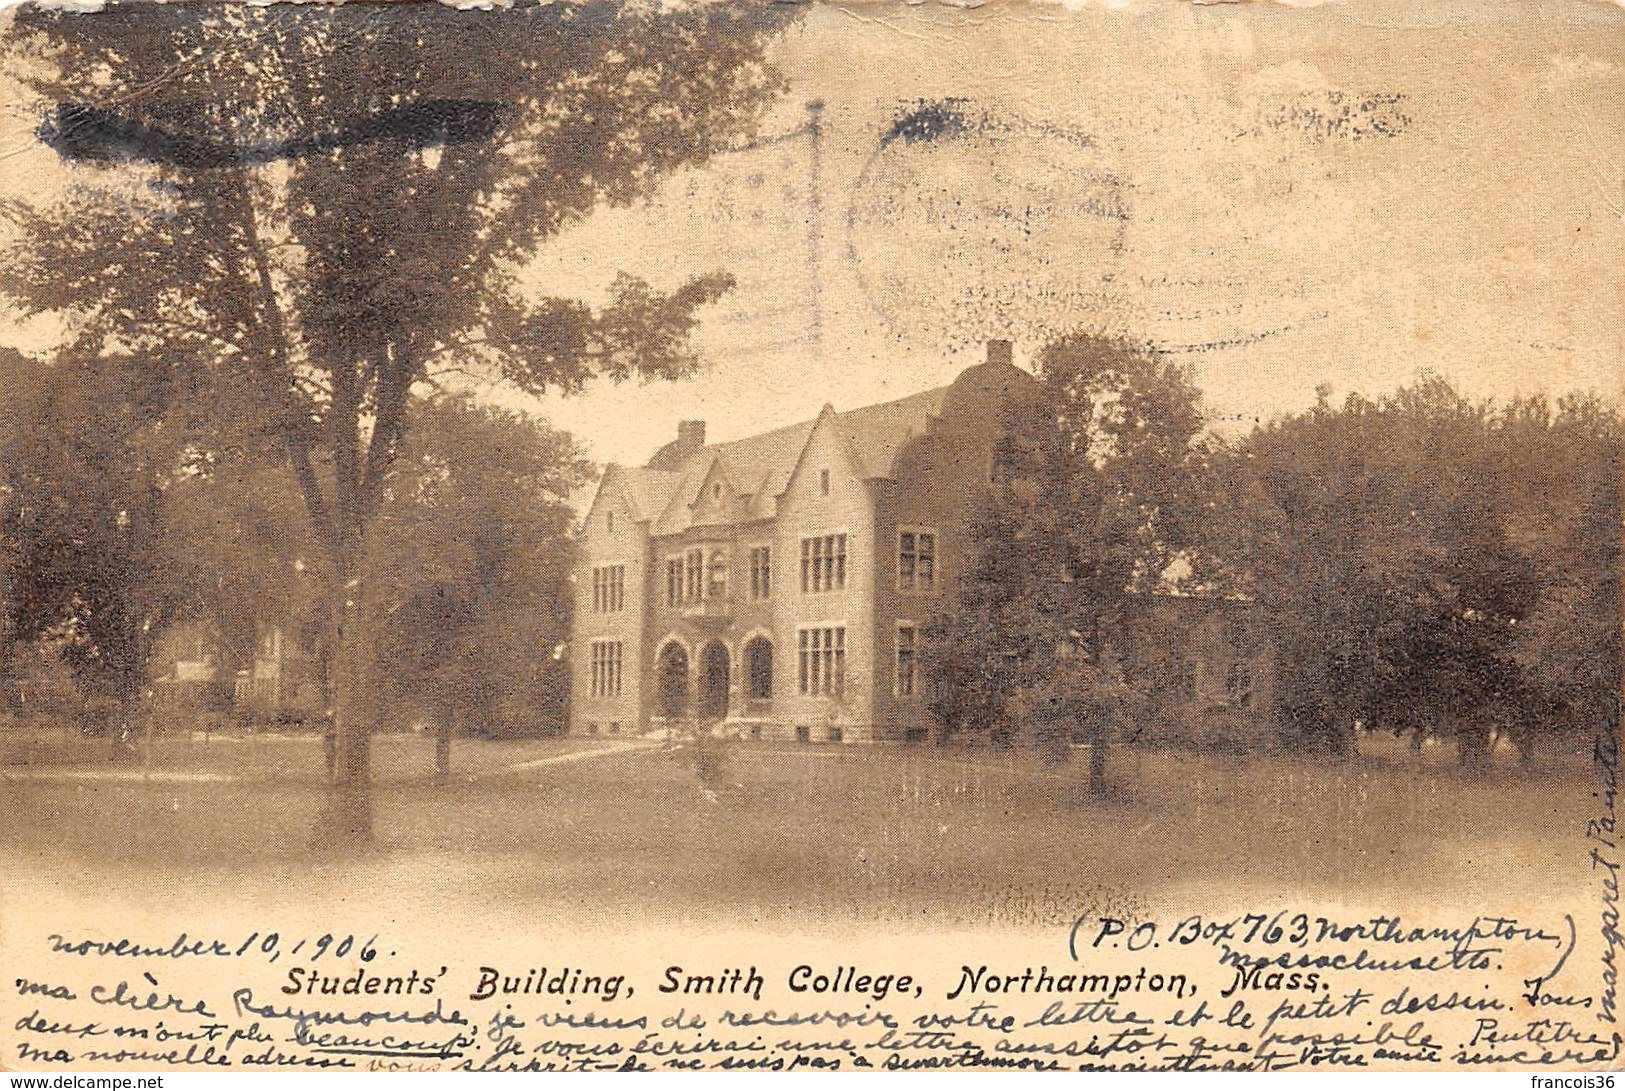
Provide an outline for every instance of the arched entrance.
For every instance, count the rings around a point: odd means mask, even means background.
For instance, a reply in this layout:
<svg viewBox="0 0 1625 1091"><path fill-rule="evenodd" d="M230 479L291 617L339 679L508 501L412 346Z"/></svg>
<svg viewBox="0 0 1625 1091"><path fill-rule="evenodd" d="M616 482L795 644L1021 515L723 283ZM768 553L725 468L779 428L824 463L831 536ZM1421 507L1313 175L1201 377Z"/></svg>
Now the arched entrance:
<svg viewBox="0 0 1625 1091"><path fill-rule="evenodd" d="M701 664L697 712L700 719L707 721L721 720L727 716L730 672L729 652L722 643L714 641L705 646L701 654Z"/></svg>
<svg viewBox="0 0 1625 1091"><path fill-rule="evenodd" d="M672 640L662 648L657 658L656 670L657 680L657 714L669 720L680 719L687 715L689 700L689 656L680 643Z"/></svg>

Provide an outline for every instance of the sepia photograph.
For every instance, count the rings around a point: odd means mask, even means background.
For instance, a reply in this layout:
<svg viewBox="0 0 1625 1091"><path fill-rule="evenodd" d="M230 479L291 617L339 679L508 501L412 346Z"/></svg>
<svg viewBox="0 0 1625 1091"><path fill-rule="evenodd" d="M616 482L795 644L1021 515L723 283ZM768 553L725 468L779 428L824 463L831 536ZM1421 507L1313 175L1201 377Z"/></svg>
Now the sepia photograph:
<svg viewBox="0 0 1625 1091"><path fill-rule="evenodd" d="M285 2L33 0L0 10L0 1070L31 1072L714 1070L1610 1071L1618 1065L1620 604L1625 389L1625 6L1593 0L1527 6L1460 0L1197 3L1175 0Z"/></svg>

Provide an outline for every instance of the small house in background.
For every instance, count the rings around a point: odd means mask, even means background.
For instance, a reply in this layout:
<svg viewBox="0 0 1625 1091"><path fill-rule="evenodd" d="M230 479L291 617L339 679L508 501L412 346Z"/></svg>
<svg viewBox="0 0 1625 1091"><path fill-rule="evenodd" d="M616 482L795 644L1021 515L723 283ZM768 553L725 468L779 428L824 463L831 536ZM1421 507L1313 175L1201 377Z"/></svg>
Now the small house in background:
<svg viewBox="0 0 1625 1091"><path fill-rule="evenodd" d="M261 625L257 627L257 647L252 667L237 674L234 685L233 705L239 714L262 720L298 721L318 719L323 715L327 702L321 662L314 633L295 633L293 626Z"/></svg>
<svg viewBox="0 0 1625 1091"><path fill-rule="evenodd" d="M164 711L230 711L232 702L231 682L220 667L217 647L209 626L202 622L183 622L172 626L158 639L149 657L149 667L152 679L152 700L157 708Z"/></svg>
<svg viewBox="0 0 1625 1091"><path fill-rule="evenodd" d="M255 654L251 665L234 671L227 665L209 624L188 621L171 627L159 640L151 656L154 704L160 709L229 713L256 721L300 721L319 718L327 707L318 646L309 633L301 640L293 627L266 623L257 625Z"/></svg>

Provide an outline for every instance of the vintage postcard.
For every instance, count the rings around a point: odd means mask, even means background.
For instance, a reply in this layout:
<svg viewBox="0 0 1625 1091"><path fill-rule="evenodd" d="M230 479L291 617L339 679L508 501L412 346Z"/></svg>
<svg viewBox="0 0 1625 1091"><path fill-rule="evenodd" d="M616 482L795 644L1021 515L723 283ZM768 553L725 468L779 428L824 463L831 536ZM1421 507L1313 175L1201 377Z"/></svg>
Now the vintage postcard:
<svg viewBox="0 0 1625 1091"><path fill-rule="evenodd" d="M1518 1071L1607 1088L1620 1055L1618 827L1625 206L1625 6L1592 0L1189 4L1180 0L792 3L160 3L93 0L9 7L0 23L0 1069L30 1073L658 1070Z"/></svg>

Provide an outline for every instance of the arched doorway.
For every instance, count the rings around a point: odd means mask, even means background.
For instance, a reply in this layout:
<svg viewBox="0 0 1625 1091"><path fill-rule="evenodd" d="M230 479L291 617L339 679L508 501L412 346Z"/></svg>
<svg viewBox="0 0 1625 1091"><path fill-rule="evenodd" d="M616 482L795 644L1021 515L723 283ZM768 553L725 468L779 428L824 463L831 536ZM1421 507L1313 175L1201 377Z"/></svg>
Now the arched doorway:
<svg viewBox="0 0 1625 1091"><path fill-rule="evenodd" d="M657 710L659 715L669 720L684 718L687 713L689 698L689 656L680 643L672 640L662 648L657 658L656 670L657 678Z"/></svg>
<svg viewBox="0 0 1625 1091"><path fill-rule="evenodd" d="M729 652L722 643L714 641L706 645L702 653L697 712L700 718L707 721L721 720L727 716L730 671Z"/></svg>
<svg viewBox="0 0 1625 1091"><path fill-rule="evenodd" d="M757 637L748 642L744 649L744 666L748 683L748 695L750 700L768 700L772 698L773 680L773 645L766 637Z"/></svg>

